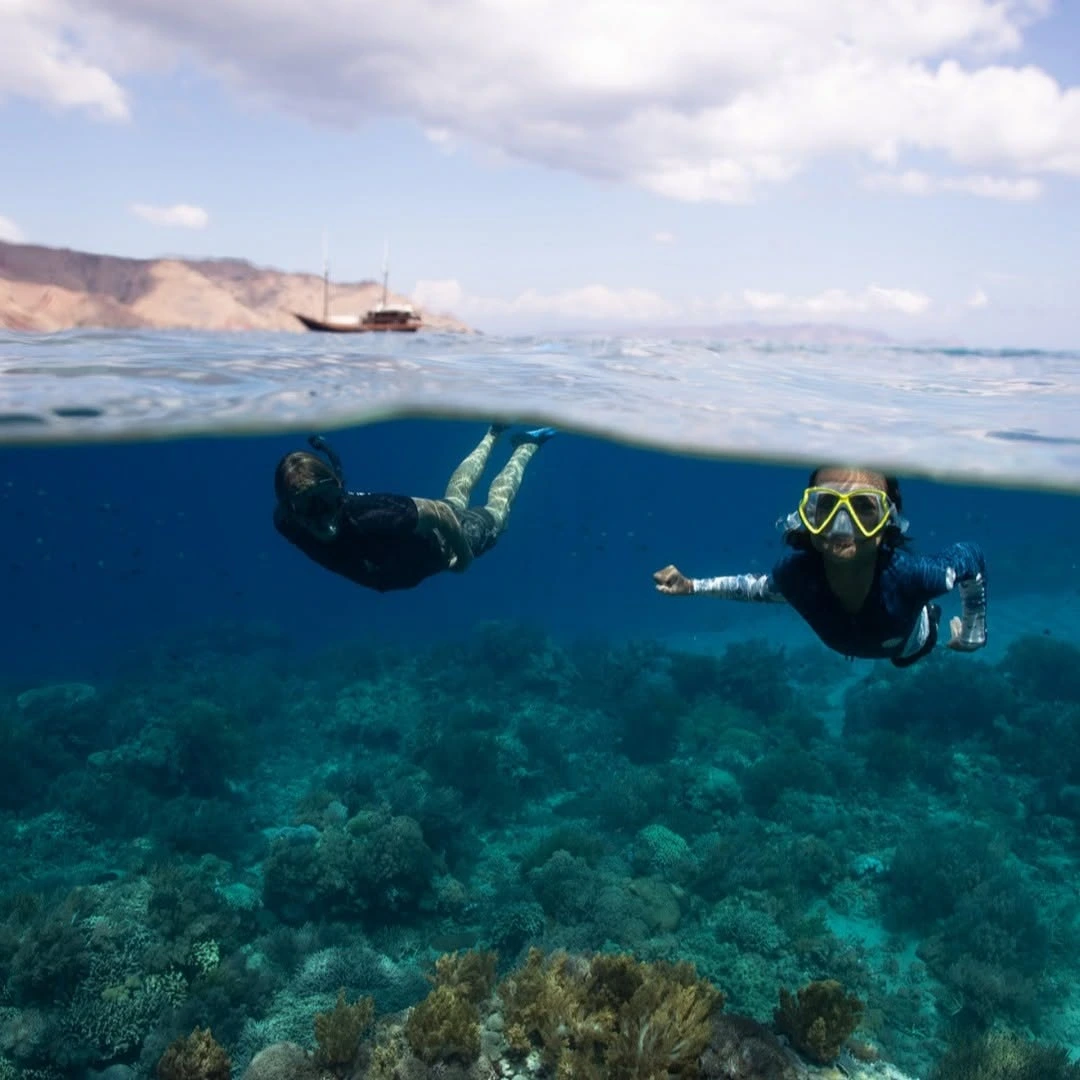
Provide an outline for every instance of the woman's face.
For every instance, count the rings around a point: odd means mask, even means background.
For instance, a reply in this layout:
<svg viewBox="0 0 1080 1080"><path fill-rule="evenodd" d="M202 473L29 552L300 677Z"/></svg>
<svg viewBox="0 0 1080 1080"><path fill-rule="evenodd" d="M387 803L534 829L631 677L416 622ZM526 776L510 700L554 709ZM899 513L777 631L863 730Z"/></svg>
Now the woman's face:
<svg viewBox="0 0 1080 1080"><path fill-rule="evenodd" d="M335 480L325 480L289 498L288 507L293 520L320 541L329 541L336 536L340 521L344 493L340 484Z"/></svg>
<svg viewBox="0 0 1080 1080"><path fill-rule="evenodd" d="M840 531L827 531L810 538L814 548L828 561L839 565L855 563L863 560L875 558L884 536L884 529L868 539L856 527ZM883 474L870 470L842 468L823 468L816 474L815 485L826 486L842 492L865 488L885 490L886 480ZM839 513L847 513L842 508Z"/></svg>

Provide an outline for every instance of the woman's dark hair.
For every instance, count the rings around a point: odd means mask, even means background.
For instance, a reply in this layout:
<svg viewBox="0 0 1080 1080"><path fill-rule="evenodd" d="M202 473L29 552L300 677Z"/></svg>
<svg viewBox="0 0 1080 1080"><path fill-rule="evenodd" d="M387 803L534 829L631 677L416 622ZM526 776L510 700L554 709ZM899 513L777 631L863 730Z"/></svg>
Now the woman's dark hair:
<svg viewBox="0 0 1080 1080"><path fill-rule="evenodd" d="M884 528L882 546L895 549L907 546L912 540L893 521ZM803 529L795 528L785 530L783 539L785 544L798 550L812 549L811 535ZM898 513L903 513L903 504L898 477L884 475L886 494ZM817 484L819 474L829 466L819 466L813 470L809 477L807 486L812 487Z"/></svg>
<svg viewBox="0 0 1080 1080"><path fill-rule="evenodd" d="M302 493L317 485L329 482L339 482L336 471L329 465L316 455L305 451L299 451L288 454L280 461L276 469L274 483L276 497L281 501L286 501L290 498Z"/></svg>

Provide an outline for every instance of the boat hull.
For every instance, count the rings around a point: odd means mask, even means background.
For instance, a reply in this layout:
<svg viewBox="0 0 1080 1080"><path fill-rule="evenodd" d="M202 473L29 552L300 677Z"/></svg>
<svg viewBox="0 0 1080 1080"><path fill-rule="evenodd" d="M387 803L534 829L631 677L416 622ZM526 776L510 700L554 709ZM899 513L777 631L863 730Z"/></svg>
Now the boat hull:
<svg viewBox="0 0 1080 1080"><path fill-rule="evenodd" d="M294 312L294 316L309 330L318 332L335 333L373 333L400 332L408 333L418 331L421 327L421 323L417 321L378 324L362 322L346 323L326 321Z"/></svg>

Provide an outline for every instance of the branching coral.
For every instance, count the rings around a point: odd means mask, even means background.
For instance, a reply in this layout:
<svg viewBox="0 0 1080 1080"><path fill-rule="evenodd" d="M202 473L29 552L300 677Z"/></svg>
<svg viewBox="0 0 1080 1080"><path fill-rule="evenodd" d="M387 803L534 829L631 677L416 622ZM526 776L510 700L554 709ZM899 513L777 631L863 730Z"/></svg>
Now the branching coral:
<svg viewBox="0 0 1080 1080"><path fill-rule="evenodd" d="M432 980L435 985L427 997L412 1010L406 1023L405 1034L412 1051L423 1061L429 1065L439 1061L473 1062L480 1052L480 1014L477 1006L488 997L494 984L497 958L495 952L470 952L445 954L438 959Z"/></svg>
<svg viewBox="0 0 1080 1080"><path fill-rule="evenodd" d="M318 1065L329 1070L338 1076L347 1076L358 1054L362 1035L371 1022L374 1010L374 1003L372 997L365 997L350 1005L346 1002L344 989L339 991L335 1008L329 1012L316 1014L314 1021L314 1027L317 1046L315 1060Z"/></svg>
<svg viewBox="0 0 1080 1080"><path fill-rule="evenodd" d="M231 1062L227 1053L214 1039L210 1030L196 1028L190 1035L176 1040L167 1049L158 1063L157 1074L159 1080L229 1080L231 1073Z"/></svg>
<svg viewBox="0 0 1080 1080"><path fill-rule="evenodd" d="M795 1048L809 1060L822 1064L829 1064L835 1061L845 1040L856 1028L861 1018L864 1006L860 999L846 993L840 983L834 980L810 982L793 995L785 989L780 989L780 1005L773 1017L779 1030L790 1038Z"/></svg>
<svg viewBox="0 0 1080 1080"><path fill-rule="evenodd" d="M503 1003L507 1037L511 1048L522 1054L535 1048L557 1076L588 1080L603 1077L618 1080L666 1080L669 1076L693 1075L697 1061L709 1042L711 1016L723 1006L723 994L697 975L691 964L642 963L624 955L602 955L578 961L561 952L547 957L534 948L521 968L507 976L498 991Z"/></svg>
<svg viewBox="0 0 1080 1080"><path fill-rule="evenodd" d="M495 982L497 955L494 951L474 951L456 952L441 955L436 962L434 981L436 986L449 987L476 1006L488 997Z"/></svg>
<svg viewBox="0 0 1080 1080"><path fill-rule="evenodd" d="M617 1016L617 1028L605 1054L605 1074L614 1077L665 1080L671 1075L696 1075L696 1061L708 1044L711 1031L710 1019L719 998L719 992L696 977L691 970L676 968L658 969L654 964L632 997L620 1006Z"/></svg>
<svg viewBox="0 0 1080 1080"><path fill-rule="evenodd" d="M389 913L413 909L430 890L436 859L425 842L418 824L408 817L372 811L358 813L343 826L328 827L319 835L315 844L294 844L284 837L274 842L264 868L264 898L268 906L282 916L297 921L318 914L350 918L365 916L385 919Z"/></svg>
<svg viewBox="0 0 1080 1080"><path fill-rule="evenodd" d="M477 1008L461 993L449 986L436 986L423 1001L412 1010L406 1023L405 1032L409 1045L418 1058L430 1065L438 1061L460 1061L467 1064L476 1059L480 1050L480 1018Z"/></svg>
<svg viewBox="0 0 1080 1080"><path fill-rule="evenodd" d="M966 1040L951 1047L931 1075L931 1080L1080 1080L1080 1063L1070 1063L1068 1053L1064 1048L1027 1040L1008 1032L996 1032L976 1040Z"/></svg>
<svg viewBox="0 0 1080 1080"><path fill-rule="evenodd" d="M97 1061L109 1061L138 1046L166 1010L183 1002L187 992L187 984L182 974L174 970L161 973L147 971L147 954L153 940L147 932L130 926L120 930L103 921L85 920L81 928L86 935L90 959L89 972L76 988L61 1021L63 1031L81 1041Z"/></svg>

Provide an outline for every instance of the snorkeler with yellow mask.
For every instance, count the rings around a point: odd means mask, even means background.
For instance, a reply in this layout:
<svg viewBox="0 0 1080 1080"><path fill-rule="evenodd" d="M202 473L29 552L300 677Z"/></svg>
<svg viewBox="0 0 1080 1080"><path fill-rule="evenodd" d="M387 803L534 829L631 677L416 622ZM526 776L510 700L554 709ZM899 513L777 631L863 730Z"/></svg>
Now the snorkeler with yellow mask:
<svg viewBox="0 0 1080 1080"><path fill-rule="evenodd" d="M653 574L657 590L666 595L710 594L735 600L789 603L828 647L850 658L888 658L898 667L907 667L931 652L937 643L940 609L932 600L957 588L962 613L950 620L947 647L967 653L986 645L986 577L983 553L977 545L959 541L935 556L910 553L898 480L878 472L858 468L824 467L814 470L797 508L781 522L788 550L767 575L748 574L699 579L688 578L671 564Z"/></svg>

